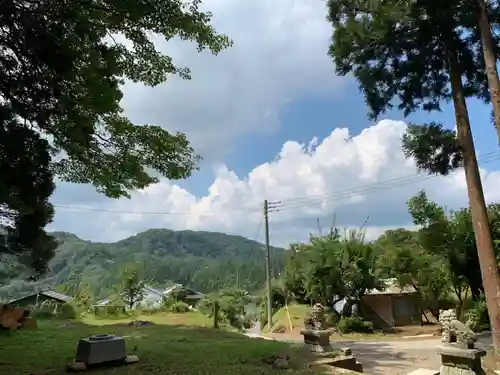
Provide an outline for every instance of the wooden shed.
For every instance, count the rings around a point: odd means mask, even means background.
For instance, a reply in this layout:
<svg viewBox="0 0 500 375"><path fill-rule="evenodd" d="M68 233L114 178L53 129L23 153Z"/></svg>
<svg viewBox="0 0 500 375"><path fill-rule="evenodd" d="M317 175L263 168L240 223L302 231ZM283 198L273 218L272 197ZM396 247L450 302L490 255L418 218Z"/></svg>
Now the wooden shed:
<svg viewBox="0 0 500 375"><path fill-rule="evenodd" d="M386 284L386 288L382 290L370 290L362 297L360 305L360 313L366 319L372 322L375 329L384 329L401 326L412 325L421 323L421 309L419 296L415 288L411 286L400 287L395 279L389 279L384 281Z"/></svg>
<svg viewBox="0 0 500 375"><path fill-rule="evenodd" d="M72 297L57 292L52 290L45 290L37 293L33 293L16 299L9 302L12 305L18 307L30 308L34 308L39 306L43 303L49 301L53 301L60 304L68 303L72 301Z"/></svg>

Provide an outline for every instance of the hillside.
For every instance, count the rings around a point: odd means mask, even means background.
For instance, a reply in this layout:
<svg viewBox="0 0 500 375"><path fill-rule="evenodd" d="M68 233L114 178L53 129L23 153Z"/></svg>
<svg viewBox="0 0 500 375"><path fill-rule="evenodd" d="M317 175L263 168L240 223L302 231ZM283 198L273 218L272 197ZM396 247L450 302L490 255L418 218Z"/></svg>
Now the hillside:
<svg viewBox="0 0 500 375"><path fill-rule="evenodd" d="M83 240L71 233L59 232L52 233L60 243L55 256L50 263L50 271L45 280L52 285L63 283L72 280L79 280L89 285L92 292L99 297L108 295L119 281L118 276L121 268L128 263L136 263L142 270L145 279L160 283L167 281L175 281L205 292L236 285L251 290L261 289L265 281L265 269L263 245L243 237L212 232L192 231L175 231L164 229L152 229L114 243L95 243ZM275 271L280 272L284 264L285 253L283 249L273 247L272 255Z"/></svg>

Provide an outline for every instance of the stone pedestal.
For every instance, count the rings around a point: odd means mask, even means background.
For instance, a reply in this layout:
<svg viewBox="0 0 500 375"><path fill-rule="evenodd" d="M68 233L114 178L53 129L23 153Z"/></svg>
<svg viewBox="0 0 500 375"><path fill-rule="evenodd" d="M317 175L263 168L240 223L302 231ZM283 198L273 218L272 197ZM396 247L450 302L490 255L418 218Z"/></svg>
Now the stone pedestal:
<svg viewBox="0 0 500 375"><path fill-rule="evenodd" d="M125 361L126 357L127 357L124 338L112 335L103 334L93 336L80 340L77 348L77 352L75 360L77 362L84 363L86 366L99 364Z"/></svg>
<svg viewBox="0 0 500 375"><path fill-rule="evenodd" d="M330 337L332 333L330 330L303 329L299 332L304 338L304 344L309 347L311 351L318 353L328 353L333 352L333 348L330 343Z"/></svg>
<svg viewBox="0 0 500 375"><path fill-rule="evenodd" d="M450 346L442 346L438 348L438 352L441 356L441 362L440 375L484 375L485 373L482 367L481 358L486 355L486 351L479 349L467 349Z"/></svg>

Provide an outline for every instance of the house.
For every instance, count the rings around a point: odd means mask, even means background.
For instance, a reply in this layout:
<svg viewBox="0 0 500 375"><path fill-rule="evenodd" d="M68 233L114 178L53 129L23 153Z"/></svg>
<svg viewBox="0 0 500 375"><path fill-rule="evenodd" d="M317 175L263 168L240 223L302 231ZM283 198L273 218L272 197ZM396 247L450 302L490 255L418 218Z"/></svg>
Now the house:
<svg viewBox="0 0 500 375"><path fill-rule="evenodd" d="M421 309L419 296L416 289L412 286L400 287L395 279L388 279L384 281L386 285L383 290L378 290L374 289L367 292L362 298L360 302L360 314L366 319L372 322L376 329L384 329L421 323Z"/></svg>
<svg viewBox="0 0 500 375"><path fill-rule="evenodd" d="M33 293L17 299L9 301L9 304L18 307L30 308L34 308L39 306L45 302L51 301L59 304L63 304L68 303L72 301L72 297L63 294L50 289L48 290L44 290L37 293Z"/></svg>
<svg viewBox="0 0 500 375"><path fill-rule="evenodd" d="M190 306L194 307L199 301L205 297L203 294L191 288L185 287L181 284L171 284L167 286L162 288L157 287L153 287L146 285L143 290L144 294L144 298L139 305L155 307L160 305L167 299L172 298L175 293L182 290L186 293L183 297L184 302L188 303Z"/></svg>
<svg viewBox="0 0 500 375"><path fill-rule="evenodd" d="M143 297L141 301L134 306L134 308L140 307L143 308L156 308L161 307L165 300L172 297L175 292L181 289L187 292L183 299L184 299L186 303L193 307L197 304L197 302L205 297L203 294L192 289L184 287L180 284L170 284L165 287L154 287L149 285L145 285L142 291L143 293ZM93 306L99 308L106 306L111 302L109 298L106 298Z"/></svg>

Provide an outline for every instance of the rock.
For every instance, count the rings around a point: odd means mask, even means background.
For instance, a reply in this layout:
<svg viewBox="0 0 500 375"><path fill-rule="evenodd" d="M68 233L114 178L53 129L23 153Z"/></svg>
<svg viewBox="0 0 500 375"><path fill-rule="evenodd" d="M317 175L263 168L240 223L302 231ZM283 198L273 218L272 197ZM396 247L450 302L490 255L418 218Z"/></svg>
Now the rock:
<svg viewBox="0 0 500 375"><path fill-rule="evenodd" d="M264 362L268 364L272 367L278 369L288 369L289 367L289 357L287 356L272 356L267 358L266 359L265 357Z"/></svg>
<svg viewBox="0 0 500 375"><path fill-rule="evenodd" d="M131 364L139 362L139 359L137 355L128 355L125 359L125 363L127 364Z"/></svg>
<svg viewBox="0 0 500 375"><path fill-rule="evenodd" d="M76 361L67 365L67 370L73 372L84 371L87 369L85 364L82 362L76 362Z"/></svg>
<svg viewBox="0 0 500 375"><path fill-rule="evenodd" d="M150 321L142 321L138 320L140 321L133 321L128 324L130 326L147 326L154 325L154 323Z"/></svg>
<svg viewBox="0 0 500 375"><path fill-rule="evenodd" d="M289 362L287 358L285 357L277 357L272 364L272 367L278 369L288 369L289 367Z"/></svg>
<svg viewBox="0 0 500 375"><path fill-rule="evenodd" d="M345 347L340 349L342 355L345 356L351 356L352 354L352 349L347 347Z"/></svg>

